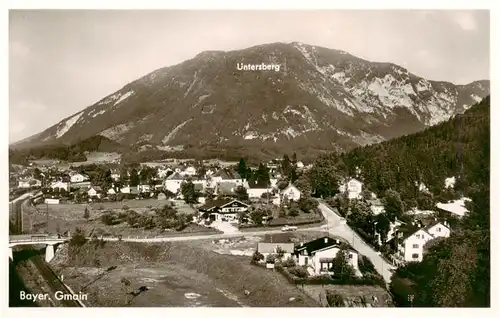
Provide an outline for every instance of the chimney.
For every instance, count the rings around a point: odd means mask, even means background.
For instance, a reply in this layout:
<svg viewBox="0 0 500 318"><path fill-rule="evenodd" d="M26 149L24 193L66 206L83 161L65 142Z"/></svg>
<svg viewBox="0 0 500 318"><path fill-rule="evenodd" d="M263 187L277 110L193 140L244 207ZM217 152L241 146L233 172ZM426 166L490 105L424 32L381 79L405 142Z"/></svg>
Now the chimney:
<svg viewBox="0 0 500 318"><path fill-rule="evenodd" d="M304 243L302 242L300 242L300 246L303 246Z"/></svg>
<svg viewBox="0 0 500 318"><path fill-rule="evenodd" d="M328 237L326 237L325 236L324 241L325 244L328 243Z"/></svg>
<svg viewBox="0 0 500 318"><path fill-rule="evenodd" d="M336 244L339 245L340 243L340 241L338 240L336 240Z"/></svg>

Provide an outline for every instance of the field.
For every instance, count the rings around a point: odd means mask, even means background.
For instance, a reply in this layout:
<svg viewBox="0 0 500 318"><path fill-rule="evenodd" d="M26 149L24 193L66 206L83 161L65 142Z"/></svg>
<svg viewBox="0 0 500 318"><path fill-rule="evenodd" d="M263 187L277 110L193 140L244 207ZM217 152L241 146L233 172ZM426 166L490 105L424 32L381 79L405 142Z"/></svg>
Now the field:
<svg viewBox="0 0 500 318"><path fill-rule="evenodd" d="M59 273L64 275L65 282L71 286L73 290L78 291L87 286L84 290L89 296L89 306L106 306L159 307L164 306L177 307L181 306L198 307L308 307L317 306L316 302L294 286L289 284L279 273L251 265L249 257L242 256L222 255L197 246L193 243L177 243L147 244L120 242L105 242L102 247L88 241L73 257L69 257L67 244L60 248L51 264ZM136 297L127 296L126 292L142 290L144 292L136 293ZM122 282L125 277L130 283L128 287ZM110 266L117 266L116 269L106 272Z"/></svg>
<svg viewBox="0 0 500 318"><path fill-rule="evenodd" d="M52 205L42 204L36 206L37 211L32 208L25 209L24 216L24 227L26 231L32 228L32 233L47 231L50 233L62 233L66 231L72 232L78 227L88 234L94 231L97 233L105 235L122 235L123 237L134 236L144 237L165 236L196 233L201 234L219 233L216 230L191 223L188 227L181 231L170 231L146 230L129 227L127 224L121 224L110 226L104 225L99 219L105 209L117 212L123 211L123 206L127 206L131 209L139 213L151 213L149 207L160 207L168 203L165 201L151 200L127 200L120 202L107 202L91 204L66 204ZM190 207L186 205L175 206L179 213L194 213L195 211ZM84 219L84 211L87 206L90 216L88 221Z"/></svg>

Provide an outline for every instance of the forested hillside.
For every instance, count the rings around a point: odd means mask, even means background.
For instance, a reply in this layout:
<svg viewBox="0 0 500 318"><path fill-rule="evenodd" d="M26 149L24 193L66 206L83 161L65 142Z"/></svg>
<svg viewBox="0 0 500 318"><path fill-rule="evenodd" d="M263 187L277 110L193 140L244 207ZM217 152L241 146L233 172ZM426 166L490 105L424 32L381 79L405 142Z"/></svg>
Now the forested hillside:
<svg viewBox="0 0 500 318"><path fill-rule="evenodd" d="M417 196L420 182L424 183L434 195L438 195L442 192L446 178L454 176L458 180L454 190L465 192L475 183L485 183L489 178L490 97L486 98L461 115L421 132L378 144L355 149L341 157L343 162L347 167L349 175L354 175L357 166L362 170L362 180L365 186L380 195L390 188L398 190L403 200Z"/></svg>

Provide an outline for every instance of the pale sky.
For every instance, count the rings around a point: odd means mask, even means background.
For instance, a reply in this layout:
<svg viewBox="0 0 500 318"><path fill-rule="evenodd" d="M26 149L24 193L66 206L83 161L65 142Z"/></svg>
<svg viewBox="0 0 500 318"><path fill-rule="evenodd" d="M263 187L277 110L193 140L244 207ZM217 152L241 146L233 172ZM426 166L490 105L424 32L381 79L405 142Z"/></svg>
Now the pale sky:
<svg viewBox="0 0 500 318"><path fill-rule="evenodd" d="M298 42L342 50L371 61L390 62L406 67L410 72L428 79L448 81L459 84L490 78L490 20L488 11L418 11L414 10L342 11L169 11L65 11L39 11L11 10L9 25L9 113L10 130L9 143L32 135L93 104L105 96L118 90L128 83L156 69L182 62L205 50L233 50L271 42Z"/></svg>

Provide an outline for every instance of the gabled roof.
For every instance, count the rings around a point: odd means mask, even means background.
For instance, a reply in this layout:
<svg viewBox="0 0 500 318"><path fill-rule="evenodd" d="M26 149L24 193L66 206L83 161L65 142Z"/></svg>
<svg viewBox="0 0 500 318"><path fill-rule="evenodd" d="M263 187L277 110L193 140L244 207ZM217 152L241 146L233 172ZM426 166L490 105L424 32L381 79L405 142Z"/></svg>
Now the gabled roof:
<svg viewBox="0 0 500 318"><path fill-rule="evenodd" d="M199 208L199 210L206 211L214 210L225 207L226 205L231 204L234 202L237 202L244 206L248 207L248 204L246 204L238 200L232 199L216 199L218 200L213 200L208 202L204 205Z"/></svg>
<svg viewBox="0 0 500 318"><path fill-rule="evenodd" d="M238 203L247 207L249 206L249 205L245 203L238 200L234 200L234 199L229 202L220 206L222 208L227 206L228 205L232 205L234 203Z"/></svg>
<svg viewBox="0 0 500 318"><path fill-rule="evenodd" d="M299 192L299 193L301 192L297 187L292 184L289 184L286 188L281 191L283 192L289 189L289 188L293 188Z"/></svg>
<svg viewBox="0 0 500 318"><path fill-rule="evenodd" d="M229 180L242 179L240 175L236 172L229 169L220 169L211 176L216 177L220 177L224 180Z"/></svg>
<svg viewBox="0 0 500 318"><path fill-rule="evenodd" d="M180 174L181 173L176 172L167 177L167 180L183 180L186 178Z"/></svg>
<svg viewBox="0 0 500 318"><path fill-rule="evenodd" d="M102 188L99 186L91 186L91 189L94 189L96 191L102 191Z"/></svg>
<svg viewBox="0 0 500 318"><path fill-rule="evenodd" d="M306 250L308 255L310 255L315 252L323 249L329 247L340 247L342 243L342 241L326 236L319 238L308 242L301 245L297 245L295 248L295 252L297 253L301 251ZM348 249L355 251L354 249L350 248Z"/></svg>
<svg viewBox="0 0 500 318"><path fill-rule="evenodd" d="M213 200L208 202L204 205L200 207L199 206L199 210L210 210L216 208L218 208L224 205L233 201L235 201L232 199L216 199L218 200Z"/></svg>

